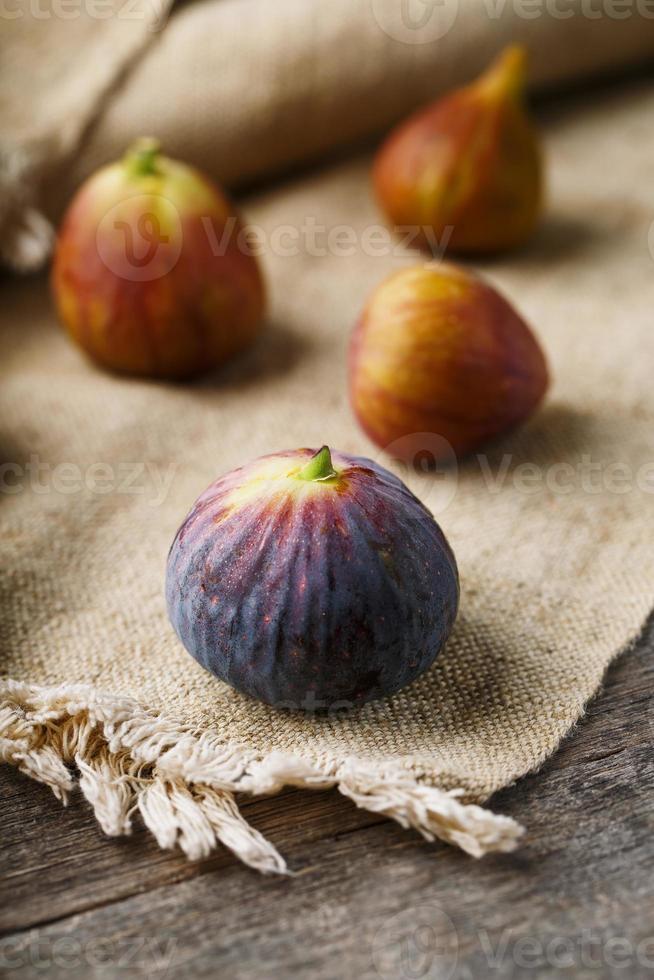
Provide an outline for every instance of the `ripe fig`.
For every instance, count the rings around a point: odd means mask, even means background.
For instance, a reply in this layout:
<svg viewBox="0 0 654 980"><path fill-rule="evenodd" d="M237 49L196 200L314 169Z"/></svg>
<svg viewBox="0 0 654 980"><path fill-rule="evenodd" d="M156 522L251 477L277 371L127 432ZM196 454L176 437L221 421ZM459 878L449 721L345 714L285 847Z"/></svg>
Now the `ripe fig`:
<svg viewBox="0 0 654 980"><path fill-rule="evenodd" d="M216 480L198 499L174 538L168 559L166 593L170 620L185 647L202 666L240 691L277 707L316 709L337 705L350 706L392 694L412 681L431 665L450 632L458 607L458 578L454 555L432 515L397 477L370 460L330 451L325 446L316 453L306 448L265 456Z"/></svg>
<svg viewBox="0 0 654 980"><path fill-rule="evenodd" d="M542 210L543 186L541 151L537 134L525 108L525 51L518 47L509 47L480 79L418 111L392 133L378 153L374 167L374 184L381 207L396 226L410 226L416 229L417 239L425 248L446 248L460 252L496 252L517 246L530 236Z"/></svg>
<svg viewBox="0 0 654 980"><path fill-rule="evenodd" d="M232 205L219 188L195 169L161 155L154 140L141 140L120 161L101 169L84 183L69 206L58 236L52 274L53 292L60 319L73 340L101 365L119 372L160 378L185 379L216 367L251 343L259 331L264 307L264 290L258 264L239 236L242 226Z"/></svg>
<svg viewBox="0 0 654 980"><path fill-rule="evenodd" d="M492 287L459 267L435 262L398 271L382 283L371 296L354 331L350 351L350 393L352 406L365 432L382 448L402 439L393 449L410 461L422 448L419 434L433 433L445 440L458 457L526 420L543 398L549 382L546 361L534 334L510 304Z"/></svg>

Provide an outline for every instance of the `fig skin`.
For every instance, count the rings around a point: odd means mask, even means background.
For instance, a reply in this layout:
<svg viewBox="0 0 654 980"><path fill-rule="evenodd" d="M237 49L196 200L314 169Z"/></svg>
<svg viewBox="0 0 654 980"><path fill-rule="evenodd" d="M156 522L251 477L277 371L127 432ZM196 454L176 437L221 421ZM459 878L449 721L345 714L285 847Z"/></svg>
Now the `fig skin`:
<svg viewBox="0 0 654 980"><path fill-rule="evenodd" d="M313 709L354 706L395 693L423 673L433 662L450 632L458 607L458 577L454 555L432 515L398 478L371 460L323 450L301 449L265 456L216 480L198 499L178 531L168 557L166 591L169 619L186 649L206 669L241 692L277 707ZM318 465L320 472L311 479L298 474Z"/></svg>
<svg viewBox="0 0 654 980"><path fill-rule="evenodd" d="M466 253L492 253L514 248L529 238L538 222L543 206L543 160L538 135L526 111L524 101L525 75L525 51L512 46L476 81L420 110L393 131L378 153L374 165L373 180L378 201L392 223L397 227L409 226L416 229L418 243L425 249Z"/></svg>
<svg viewBox="0 0 654 980"><path fill-rule="evenodd" d="M163 379L187 379L215 368L251 344L260 331L265 302L262 278L256 260L238 240L242 226L236 210L217 186L193 168L159 154L156 142L145 139L134 146L122 160L99 170L80 187L63 218L56 245L51 282L59 319L72 339L100 365L117 372Z"/></svg>
<svg viewBox="0 0 654 980"><path fill-rule="evenodd" d="M447 442L458 458L524 422L540 405L549 384L547 364L538 342L526 323L494 288L459 267L435 262L402 270L386 279L371 296L353 332L350 349L350 399L355 414L370 439L383 449L399 440L392 451L410 462L422 448L423 433L434 433Z"/></svg>

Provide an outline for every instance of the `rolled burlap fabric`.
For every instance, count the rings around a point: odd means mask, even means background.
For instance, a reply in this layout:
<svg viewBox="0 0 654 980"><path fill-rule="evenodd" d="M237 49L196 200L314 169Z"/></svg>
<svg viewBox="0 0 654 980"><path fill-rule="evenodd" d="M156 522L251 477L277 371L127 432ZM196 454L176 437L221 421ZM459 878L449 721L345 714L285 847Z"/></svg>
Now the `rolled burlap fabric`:
<svg viewBox="0 0 654 980"><path fill-rule="evenodd" d="M419 104L477 74L505 44L519 42L529 49L532 84L540 87L615 69L654 53L654 13L649 0L635 0L625 9L623 0L544 0L535 7L533 0L335 0L207 0L186 4L169 14L170 0L72 0L65 7L57 0L35 5L15 0L15 15L3 22L3 54L0 71L0 259L19 268L36 268L47 257L51 236L40 211L55 219L82 179L101 164L115 158L131 140L147 134L158 137L167 149L234 187L276 173L378 132Z"/></svg>
<svg viewBox="0 0 654 980"><path fill-rule="evenodd" d="M477 75L507 43L524 43L529 53L531 82L539 88L622 66L654 53L654 19L647 21L636 8L627 19L588 18L588 0L568 2L560 18L554 5L544 0L539 17L524 17L524 4L479 0L332 0L328 3L299 0L214 0L181 8L111 99L61 186L67 196L87 173L141 134L153 132L173 154L179 154L233 187L278 172L367 136L376 135L416 106Z"/></svg>
<svg viewBox="0 0 654 980"><path fill-rule="evenodd" d="M0 61L0 263L25 271L43 266L52 246L52 230L42 211L47 209L49 194L38 189L76 151L86 127L98 116L113 85L162 26L168 7L167 0L92 0L63 4L57 0L34 4L24 0L4 5L1 15L2 57Z"/></svg>
<svg viewBox="0 0 654 980"><path fill-rule="evenodd" d="M165 557L174 533L195 497L218 475L263 452L325 444L394 465L359 433L348 406L344 366L349 334L367 294L388 271L419 258L398 243L371 247L370 232L380 222L369 192L369 159L356 159L244 201L247 218L259 228L272 308L266 336L253 352L216 376L184 388L112 377L89 365L56 327L45 284L5 282L0 349L0 532L6 554L0 568L0 627L3 649L0 719L0 756L66 796L76 778L107 834L128 833L136 810L164 848L179 844L192 858L205 854L220 840L246 862L263 871L284 871L284 859L239 814L234 794L275 792L286 783L306 788L335 785L356 803L477 854L513 848L522 832L515 822L481 806L493 792L541 764L578 719L611 660L637 636L654 600L654 404L648 359L654 291L647 178L654 159L648 134L654 91L645 86L571 107L546 125L551 202L546 222L530 247L488 267L488 274L533 325L547 352L555 381L548 403L526 428L438 479L410 470L401 474L439 519L458 556L462 587L461 612L449 645L424 677L397 696L345 715L307 716L274 710L243 697L206 674L181 647L166 619L163 591ZM145 56L154 58L168 27ZM334 231L349 228L347 244Z"/></svg>

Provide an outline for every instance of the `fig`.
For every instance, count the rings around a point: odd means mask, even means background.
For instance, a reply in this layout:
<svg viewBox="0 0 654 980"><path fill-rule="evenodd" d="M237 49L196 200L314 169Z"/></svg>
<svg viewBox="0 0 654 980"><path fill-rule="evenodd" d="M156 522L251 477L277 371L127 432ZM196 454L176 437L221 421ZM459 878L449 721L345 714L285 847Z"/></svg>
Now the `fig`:
<svg viewBox="0 0 654 980"><path fill-rule="evenodd" d="M543 196L543 166L538 136L525 108L525 51L520 47L509 47L480 79L420 110L393 131L376 156L373 178L378 201L395 226L411 226L422 247L461 252L496 252L517 246L530 236L541 213Z"/></svg>
<svg viewBox="0 0 654 980"><path fill-rule="evenodd" d="M186 379L212 369L249 345L259 332L264 308L264 288L257 262L242 241L240 218L221 190L195 169L162 155L155 140L141 140L128 151L122 160L100 169L81 186L66 212L57 238L52 275L52 288L59 316L70 337L99 364L115 371L155 378Z"/></svg>
<svg viewBox="0 0 654 980"><path fill-rule="evenodd" d="M301 449L265 456L216 480L198 499L178 531L168 557L166 585L167 606L171 623L188 652L206 669L241 692L277 707L312 709L354 706L395 693L430 667L449 634L458 607L458 577L454 555L433 516L398 478L371 460L323 449Z"/></svg>
<svg viewBox="0 0 654 980"><path fill-rule="evenodd" d="M444 451L459 457L526 420L543 399L549 382L545 358L536 338L522 318L495 289L463 269L450 264L433 262L399 271L383 281L370 298L354 330L350 350L350 395L353 409L367 435L383 449L398 440L393 452L410 462L421 450L425 432L439 436Z"/></svg>

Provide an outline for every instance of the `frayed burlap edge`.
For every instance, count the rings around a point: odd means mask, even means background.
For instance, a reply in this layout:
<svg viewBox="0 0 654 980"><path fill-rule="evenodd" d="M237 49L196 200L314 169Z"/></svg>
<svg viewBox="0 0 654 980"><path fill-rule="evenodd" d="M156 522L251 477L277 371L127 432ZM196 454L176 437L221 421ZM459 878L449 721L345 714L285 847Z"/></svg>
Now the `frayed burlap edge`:
<svg viewBox="0 0 654 980"><path fill-rule="evenodd" d="M524 829L512 818L495 814L475 804L460 802L461 790L446 791L425 784L397 761L379 766L354 758L332 762L272 752L267 754L220 741L216 736L175 722L127 697L108 695L85 685L38 686L9 680L0 682L0 761L12 764L33 778L48 785L65 805L76 780L106 835L129 835L136 811L162 848L180 847L190 860L205 858L219 841L246 864L264 873L289 874L286 863L273 845L243 819L233 794L275 794L286 786L313 789L337 788L361 808L384 815L418 831L428 840L441 839L478 858L489 852L514 850Z"/></svg>

